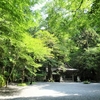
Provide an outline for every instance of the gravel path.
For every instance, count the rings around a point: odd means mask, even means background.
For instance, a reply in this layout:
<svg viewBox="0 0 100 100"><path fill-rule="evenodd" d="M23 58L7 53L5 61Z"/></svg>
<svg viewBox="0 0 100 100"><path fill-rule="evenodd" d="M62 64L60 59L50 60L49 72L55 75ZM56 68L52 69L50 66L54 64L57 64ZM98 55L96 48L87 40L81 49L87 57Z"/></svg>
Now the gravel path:
<svg viewBox="0 0 100 100"><path fill-rule="evenodd" d="M43 82L45 83L40 82L42 83L37 83L33 85L29 86L22 87L14 86L9 86L9 88L10 88L12 92L7 94L7 91L1 94L0 92L0 100L100 100L100 83L82 84L84 83L68 83L64 82L60 83L55 83Z"/></svg>

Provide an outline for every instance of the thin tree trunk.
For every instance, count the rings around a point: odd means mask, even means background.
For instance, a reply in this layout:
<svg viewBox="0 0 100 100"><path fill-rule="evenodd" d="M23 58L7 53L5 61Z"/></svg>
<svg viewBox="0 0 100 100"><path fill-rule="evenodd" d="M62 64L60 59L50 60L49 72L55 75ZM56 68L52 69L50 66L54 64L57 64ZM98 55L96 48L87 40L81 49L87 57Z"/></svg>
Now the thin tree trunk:
<svg viewBox="0 0 100 100"><path fill-rule="evenodd" d="M49 81L52 80L52 73L51 66L48 66L47 80Z"/></svg>
<svg viewBox="0 0 100 100"><path fill-rule="evenodd" d="M6 88L8 85L9 79L10 79L14 69L15 65L13 65L12 69L10 73L10 74L6 80Z"/></svg>
<svg viewBox="0 0 100 100"><path fill-rule="evenodd" d="M25 74L25 72L23 68L22 75L22 84L24 82Z"/></svg>

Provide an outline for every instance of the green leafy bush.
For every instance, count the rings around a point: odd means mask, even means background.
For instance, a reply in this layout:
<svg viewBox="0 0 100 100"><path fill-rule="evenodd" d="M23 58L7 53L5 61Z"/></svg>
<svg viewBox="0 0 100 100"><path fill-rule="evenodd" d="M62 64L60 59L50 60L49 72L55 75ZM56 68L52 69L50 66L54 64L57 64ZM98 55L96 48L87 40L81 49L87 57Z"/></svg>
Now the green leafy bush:
<svg viewBox="0 0 100 100"><path fill-rule="evenodd" d="M5 85L5 81L3 76L1 74L0 77L0 87L6 86Z"/></svg>
<svg viewBox="0 0 100 100"><path fill-rule="evenodd" d="M18 86L27 86L27 84L25 83L19 83Z"/></svg>
<svg viewBox="0 0 100 100"><path fill-rule="evenodd" d="M90 84L90 82L88 81L83 81L84 84Z"/></svg>

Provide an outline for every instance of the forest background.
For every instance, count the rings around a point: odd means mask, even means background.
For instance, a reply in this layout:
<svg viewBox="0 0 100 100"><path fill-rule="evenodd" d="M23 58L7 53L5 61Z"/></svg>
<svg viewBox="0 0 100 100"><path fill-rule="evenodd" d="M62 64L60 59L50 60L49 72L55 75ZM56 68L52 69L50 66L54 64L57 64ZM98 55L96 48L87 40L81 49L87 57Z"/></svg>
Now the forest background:
<svg viewBox="0 0 100 100"><path fill-rule="evenodd" d="M92 76L92 79L96 81L100 81L100 27L100 1L98 0L22 0L0 0L0 86L6 85L5 84L5 82L14 82L19 81L23 82L25 81L25 77L30 77L43 76L47 75L44 69L48 67L48 71L49 70L54 67L64 68L66 64L70 65L73 68L79 69L80 70L79 75L84 76L88 75L88 77ZM51 77L50 74L50 70L48 74L48 79L52 78Z"/></svg>

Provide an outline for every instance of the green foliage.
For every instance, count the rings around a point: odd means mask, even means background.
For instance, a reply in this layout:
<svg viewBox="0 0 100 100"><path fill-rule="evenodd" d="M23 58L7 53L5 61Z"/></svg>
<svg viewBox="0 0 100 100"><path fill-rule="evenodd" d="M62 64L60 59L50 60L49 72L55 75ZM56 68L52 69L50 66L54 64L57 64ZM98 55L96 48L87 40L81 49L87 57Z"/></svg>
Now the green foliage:
<svg viewBox="0 0 100 100"><path fill-rule="evenodd" d="M83 81L84 84L90 84L90 82L88 81Z"/></svg>
<svg viewBox="0 0 100 100"><path fill-rule="evenodd" d="M91 20L91 25L96 31L100 33L99 24L100 26L100 15L99 17L100 13L100 1L98 0L94 0L93 3L92 7L91 5L91 10L89 14L90 22Z"/></svg>
<svg viewBox="0 0 100 100"><path fill-rule="evenodd" d="M5 86L5 81L3 76L1 74L0 76L0 87Z"/></svg>
<svg viewBox="0 0 100 100"><path fill-rule="evenodd" d="M4 77L8 80L13 81L18 79L19 78L23 79L23 81L26 76L35 76L37 71L40 67L57 67L62 66L68 62L69 62L71 66L77 68L82 70L80 71L88 70L90 73L94 71L96 73L99 68L100 52L100 31L99 27L100 21L100 2L97 0L53 0L49 1L41 0L24 0L23 2L19 0L15 1L11 0L1 0L0 3L0 67L1 71L0 74L5 76ZM45 2L43 7L41 5L40 9L41 10L33 8L41 2ZM45 30L40 30L40 28L42 29L44 26Z"/></svg>
<svg viewBox="0 0 100 100"><path fill-rule="evenodd" d="M0 1L0 17L1 15L0 22L0 58L0 62L1 74L3 74L6 78L6 80L10 80L11 81L16 80L21 77L21 79L24 79L25 75L31 73L29 74L35 75L36 72L38 68L39 67L41 66L41 62L45 60L45 56L46 58L50 53L50 49L49 49L46 47L45 46L40 39L35 39L30 35L29 35L28 31L31 27L35 27L36 26L34 21L32 20L35 18L31 9L31 8L36 2L32 0L31 1L27 0L26 0L22 2L19 0L15 2L16 1L9 0L7 1L4 0ZM36 14L35 11L34 14ZM16 74L13 73L15 72Z"/></svg>
<svg viewBox="0 0 100 100"><path fill-rule="evenodd" d="M19 83L18 86L27 86L27 84L25 83Z"/></svg>
<svg viewBox="0 0 100 100"><path fill-rule="evenodd" d="M46 46L50 48L53 48L55 46L58 41L57 37L55 37L52 33L51 35L48 31L42 30L44 31L41 30L39 31L38 32L34 34L34 37L42 40L43 42L43 44L44 42Z"/></svg>
<svg viewBox="0 0 100 100"><path fill-rule="evenodd" d="M25 49L23 50L27 50L27 52L32 54L33 52L33 57L34 59L43 60L44 58L45 57L49 55L50 53L50 49L44 46L46 45L44 44L43 43L40 39L36 39L32 38L33 37L25 34L24 37L23 41L25 44Z"/></svg>

